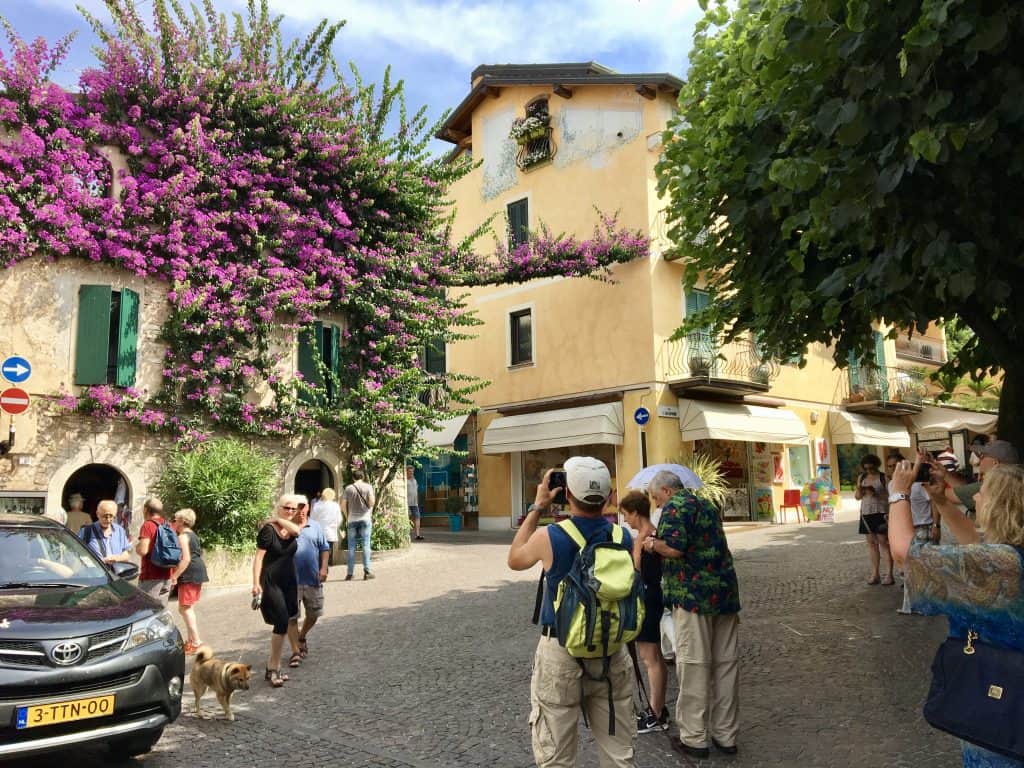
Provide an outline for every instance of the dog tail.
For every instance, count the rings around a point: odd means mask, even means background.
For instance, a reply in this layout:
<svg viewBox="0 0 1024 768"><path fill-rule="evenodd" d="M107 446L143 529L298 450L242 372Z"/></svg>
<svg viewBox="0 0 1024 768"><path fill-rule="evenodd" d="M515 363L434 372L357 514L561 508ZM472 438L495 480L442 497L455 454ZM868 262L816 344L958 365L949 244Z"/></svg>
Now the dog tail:
<svg viewBox="0 0 1024 768"><path fill-rule="evenodd" d="M207 661L213 657L213 649L208 645L204 644L196 651L195 658L195 664L201 664Z"/></svg>

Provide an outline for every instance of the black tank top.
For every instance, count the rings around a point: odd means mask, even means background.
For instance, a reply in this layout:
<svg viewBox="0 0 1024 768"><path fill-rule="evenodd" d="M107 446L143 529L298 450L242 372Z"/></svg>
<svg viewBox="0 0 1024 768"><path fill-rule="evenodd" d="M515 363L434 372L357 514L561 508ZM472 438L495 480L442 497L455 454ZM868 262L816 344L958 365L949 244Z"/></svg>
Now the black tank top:
<svg viewBox="0 0 1024 768"><path fill-rule="evenodd" d="M178 583L204 583L209 580L206 567L202 557L202 550L199 538L192 530L188 531L190 552L191 558L189 565L178 577Z"/></svg>

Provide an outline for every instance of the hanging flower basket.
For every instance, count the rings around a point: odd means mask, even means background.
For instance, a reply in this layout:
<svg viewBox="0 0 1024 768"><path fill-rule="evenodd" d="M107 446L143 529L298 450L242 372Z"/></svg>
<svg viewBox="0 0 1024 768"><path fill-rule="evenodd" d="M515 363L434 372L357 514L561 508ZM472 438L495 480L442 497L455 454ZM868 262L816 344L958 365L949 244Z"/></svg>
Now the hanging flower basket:
<svg viewBox="0 0 1024 768"><path fill-rule="evenodd" d="M548 130L549 120L538 116L532 116L524 118L519 118L514 121L510 129L509 137L521 145L533 140L543 138L547 135Z"/></svg>

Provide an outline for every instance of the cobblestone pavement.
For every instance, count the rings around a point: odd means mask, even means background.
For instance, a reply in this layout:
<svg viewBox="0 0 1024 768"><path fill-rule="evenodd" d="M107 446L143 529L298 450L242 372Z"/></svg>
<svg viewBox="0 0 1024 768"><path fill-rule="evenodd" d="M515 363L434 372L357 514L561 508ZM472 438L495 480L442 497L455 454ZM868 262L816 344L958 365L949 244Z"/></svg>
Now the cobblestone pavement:
<svg viewBox="0 0 1024 768"><path fill-rule="evenodd" d="M236 723L225 723L212 696L203 701L210 719L195 719L186 693L187 712L166 733L154 752L137 762L154 767L338 766L354 768L527 768L533 765L527 727L529 675L537 630L529 624L538 572L514 574L504 565L510 535L428 532L428 539L406 554L386 556L374 564L377 580L345 582L335 572L326 586L327 614L310 636L310 656L283 689L273 691L261 680L269 631L249 608L246 589L210 590L197 607L204 636L221 657L249 660L258 674L253 690L235 696ZM673 752L664 733L639 736L637 765L646 768L669 766L953 766L960 763L955 740L930 729L920 716L931 656L946 628L941 619L898 616L899 587L866 586L866 553L852 523L775 526L731 534L743 596L740 755L687 763ZM103 748L77 750L74 768L110 765ZM68 754L19 763L17 768L66 768ZM584 729L579 766L597 766L592 740Z"/></svg>

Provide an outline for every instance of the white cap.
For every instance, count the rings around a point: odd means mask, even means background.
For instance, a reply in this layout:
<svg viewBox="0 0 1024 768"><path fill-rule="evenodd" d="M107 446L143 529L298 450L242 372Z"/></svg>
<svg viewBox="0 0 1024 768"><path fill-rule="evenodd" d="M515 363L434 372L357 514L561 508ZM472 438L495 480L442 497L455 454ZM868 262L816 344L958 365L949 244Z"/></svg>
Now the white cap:
<svg viewBox="0 0 1024 768"><path fill-rule="evenodd" d="M564 464L567 488L574 498L585 503L595 504L605 502L611 493L611 479L609 470L603 462L593 457L579 456L569 458Z"/></svg>

